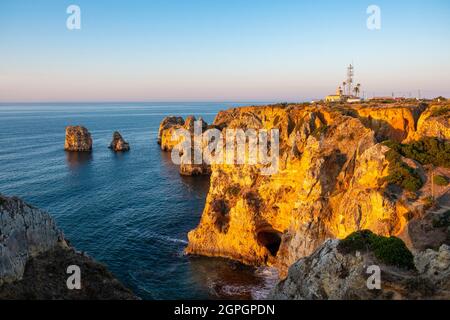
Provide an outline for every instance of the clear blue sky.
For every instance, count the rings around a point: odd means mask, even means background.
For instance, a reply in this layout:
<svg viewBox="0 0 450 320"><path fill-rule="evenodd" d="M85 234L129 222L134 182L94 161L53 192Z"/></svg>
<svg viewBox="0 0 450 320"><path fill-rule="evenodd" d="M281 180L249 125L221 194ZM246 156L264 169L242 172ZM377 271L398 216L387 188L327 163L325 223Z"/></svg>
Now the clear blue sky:
<svg viewBox="0 0 450 320"><path fill-rule="evenodd" d="M418 88L427 96L450 95L450 0L417 1L358 0L350 1L250 0L127 0L108 1L104 0L0 0L0 101L257 101L297 101L320 97L333 92L338 84L344 80L346 66L353 61L356 67L356 79L367 93L386 94L393 92L411 92L416 96ZM366 29L366 9L371 3L381 7L382 28L378 32ZM81 7L81 30L70 31L66 28L67 8L71 3Z"/></svg>

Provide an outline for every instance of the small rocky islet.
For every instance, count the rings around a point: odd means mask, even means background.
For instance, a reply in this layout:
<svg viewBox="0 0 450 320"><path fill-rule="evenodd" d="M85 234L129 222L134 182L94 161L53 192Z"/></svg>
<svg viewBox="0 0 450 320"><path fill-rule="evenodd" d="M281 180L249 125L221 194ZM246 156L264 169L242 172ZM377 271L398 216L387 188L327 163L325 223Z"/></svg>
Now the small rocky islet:
<svg viewBox="0 0 450 320"><path fill-rule="evenodd" d="M91 135L87 128L80 126L67 126L66 129L65 141L65 145L64 150L72 152L91 152L93 143ZM130 146L128 142L124 140L120 132L116 131L113 134L112 141L108 147L115 152L124 152L130 150Z"/></svg>
<svg viewBox="0 0 450 320"><path fill-rule="evenodd" d="M116 152L122 152L129 151L130 149L129 143L124 140L121 134L117 131L116 130L113 134L113 138L109 148Z"/></svg>

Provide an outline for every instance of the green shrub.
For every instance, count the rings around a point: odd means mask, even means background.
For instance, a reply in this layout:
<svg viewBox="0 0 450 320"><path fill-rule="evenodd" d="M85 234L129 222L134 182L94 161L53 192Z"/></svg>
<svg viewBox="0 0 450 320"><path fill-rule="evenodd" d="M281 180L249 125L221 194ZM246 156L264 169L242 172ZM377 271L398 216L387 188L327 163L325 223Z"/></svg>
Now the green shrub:
<svg viewBox="0 0 450 320"><path fill-rule="evenodd" d="M401 268L410 269L414 269L414 258L412 254L401 239L394 237L385 237L377 235L368 230L364 230L353 233L339 243L338 248L340 252L347 253L358 251L371 251L375 256L378 259L382 262L388 265L393 265Z"/></svg>
<svg viewBox="0 0 450 320"><path fill-rule="evenodd" d="M419 190L423 185L423 183L417 171L410 167L402 161L401 156L395 149L390 149L386 154L386 158L389 162L389 175L384 178L387 183L397 185L404 189L408 191L415 192Z"/></svg>
<svg viewBox="0 0 450 320"><path fill-rule="evenodd" d="M434 181L433 179L434 184L438 185L439 186L447 186L449 182L447 178L445 176L437 175L435 176L434 177Z"/></svg>
<svg viewBox="0 0 450 320"><path fill-rule="evenodd" d="M392 141L385 141L384 144L397 152L403 156L417 161L423 165L431 164L443 167L450 168L450 143L447 141L442 141L436 138L427 137L417 141L407 144L402 144Z"/></svg>
<svg viewBox="0 0 450 320"><path fill-rule="evenodd" d="M432 109L431 113L431 117L436 117L444 115L448 113L450 113L450 109L449 106L443 106L441 107L440 107Z"/></svg>

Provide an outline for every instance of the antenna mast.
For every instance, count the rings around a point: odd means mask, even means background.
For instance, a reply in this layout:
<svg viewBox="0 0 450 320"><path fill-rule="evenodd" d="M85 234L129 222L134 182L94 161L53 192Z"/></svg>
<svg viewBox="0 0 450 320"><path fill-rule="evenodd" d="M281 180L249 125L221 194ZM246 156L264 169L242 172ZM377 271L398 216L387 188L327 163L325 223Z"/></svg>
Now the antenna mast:
<svg viewBox="0 0 450 320"><path fill-rule="evenodd" d="M347 71L347 86L348 90L347 95L350 96L352 95L353 85L354 68L352 64L350 64Z"/></svg>

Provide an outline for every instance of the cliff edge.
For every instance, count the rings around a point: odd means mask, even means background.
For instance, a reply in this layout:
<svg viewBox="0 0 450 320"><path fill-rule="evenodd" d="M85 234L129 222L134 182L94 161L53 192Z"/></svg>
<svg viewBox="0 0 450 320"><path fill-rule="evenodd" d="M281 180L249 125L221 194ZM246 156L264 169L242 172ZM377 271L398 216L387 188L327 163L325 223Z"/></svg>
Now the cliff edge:
<svg viewBox="0 0 450 320"><path fill-rule="evenodd" d="M225 134L229 130L252 129L257 131L279 129L279 154L276 173L269 175L260 174L265 164L211 163L210 188L199 226L188 234L189 243L186 249L187 254L227 257L251 265L271 265L278 268L282 277L286 277L288 268L298 260L311 254L328 239L342 239L355 231L367 229L381 236L400 236L412 250L420 249L426 234L410 226L419 224L423 219L434 220L434 213L445 211L449 205L448 186L438 186L431 183L430 176L438 174L447 178L450 174L450 150L448 130L448 103L425 103L409 101L400 103L382 104L367 103L359 105L343 104L336 105L314 104L261 106L237 108L219 112L211 126ZM170 131L176 126L163 126L160 135L163 149L168 150L175 145ZM432 245L438 246L449 241L447 226L437 228L427 225L438 236ZM237 157L236 153L230 154L227 150L222 157Z"/></svg>
<svg viewBox="0 0 450 320"><path fill-rule="evenodd" d="M76 251L67 241L49 214L30 205L15 197L11 198L0 195L0 299L137 299L132 292L123 286L105 267L87 256ZM67 279L71 275L67 273L67 268L72 265L79 266L81 273L81 290L69 290L67 286Z"/></svg>

